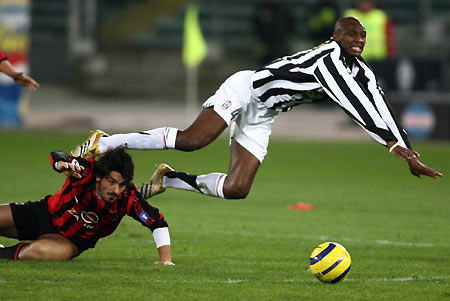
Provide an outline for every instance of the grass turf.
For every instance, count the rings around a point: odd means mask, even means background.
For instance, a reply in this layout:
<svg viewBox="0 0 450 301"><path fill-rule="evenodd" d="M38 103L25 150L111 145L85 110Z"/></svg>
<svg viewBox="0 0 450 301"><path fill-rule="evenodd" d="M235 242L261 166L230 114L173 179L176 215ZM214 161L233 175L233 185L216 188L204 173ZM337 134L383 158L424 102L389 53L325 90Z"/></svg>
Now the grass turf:
<svg viewBox="0 0 450 301"><path fill-rule="evenodd" d="M151 234L131 218L125 218L115 233L99 242L97 247L68 262L20 262L0 261L0 295L2 300L77 300L81 299L114 300L141 298L160 300L276 300L321 299L392 300L396 299L431 300L450 298L450 157L450 144L417 143L416 148L422 155L422 161L444 173L444 178L436 180L428 178L418 179L410 175L406 164L388 155L387 150L375 143L299 142L272 139L268 155L260 168L249 196L244 200L224 200L172 189L152 199L151 203L159 208L169 222L172 239L172 257L177 266L159 266L152 263L158 258ZM3 143L0 159L0 174L2 181L0 203L36 200L59 189L65 179L49 167L48 152L57 149L67 151L87 135L77 133L18 132L0 132L0 138ZM152 174L154 164L166 161L176 169L194 174L228 170L229 154L226 139L221 139L201 151L190 153L172 151L130 151L136 166L135 183L139 185ZM347 280L335 285L322 284L308 271L309 255L316 246L325 241L336 241L344 245L352 255L352 269ZM314 211L287 211L286 205L300 202L314 205ZM0 237L0 244L11 245L17 241Z"/></svg>

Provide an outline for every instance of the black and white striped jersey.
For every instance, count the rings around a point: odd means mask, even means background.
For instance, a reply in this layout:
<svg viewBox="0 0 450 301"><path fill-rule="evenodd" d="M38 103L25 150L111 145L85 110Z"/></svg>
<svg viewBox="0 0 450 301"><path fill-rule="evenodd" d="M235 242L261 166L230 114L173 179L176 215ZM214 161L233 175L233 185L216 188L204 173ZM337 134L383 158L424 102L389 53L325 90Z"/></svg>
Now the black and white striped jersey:
<svg viewBox="0 0 450 301"><path fill-rule="evenodd" d="M268 108L278 111L287 111L300 104L313 102L329 98L335 102L356 122L361 126L377 141L385 145L387 141L399 141L401 146L411 148L406 133L395 118L391 109L385 99L383 92L380 88L373 72L367 64L361 57L356 57L347 67L340 47L334 40L329 40L320 46L278 59L272 62L254 73L253 78L254 95Z"/></svg>

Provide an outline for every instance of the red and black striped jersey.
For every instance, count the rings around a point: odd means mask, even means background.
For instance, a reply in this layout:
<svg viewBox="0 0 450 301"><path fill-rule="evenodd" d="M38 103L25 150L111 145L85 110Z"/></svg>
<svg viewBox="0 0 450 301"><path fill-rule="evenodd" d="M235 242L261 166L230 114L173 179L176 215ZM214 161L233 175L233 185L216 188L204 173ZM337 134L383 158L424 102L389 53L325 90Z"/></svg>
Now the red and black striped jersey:
<svg viewBox="0 0 450 301"><path fill-rule="evenodd" d="M110 203L105 201L99 197L95 190L95 186L96 180L93 171L95 160L91 159L76 158L69 156L63 152L52 152L50 155L52 167L56 170L55 163L61 161L77 163L85 168L80 179L71 177L67 178L62 188L48 199L48 209L55 227L60 234L88 248L93 248L99 239L113 233L119 224L124 215L129 215L146 227L153 231L154 229L168 226L162 214L160 214L158 209L148 204L141 196L134 184L130 183L114 202Z"/></svg>

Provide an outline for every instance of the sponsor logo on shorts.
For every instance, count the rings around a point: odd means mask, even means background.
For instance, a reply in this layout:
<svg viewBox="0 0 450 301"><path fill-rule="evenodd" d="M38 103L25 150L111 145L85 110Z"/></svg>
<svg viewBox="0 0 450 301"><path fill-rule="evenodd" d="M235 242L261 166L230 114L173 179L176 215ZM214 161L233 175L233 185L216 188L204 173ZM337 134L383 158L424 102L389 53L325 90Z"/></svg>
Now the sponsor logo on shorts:
<svg viewBox="0 0 450 301"><path fill-rule="evenodd" d="M149 219L149 215L145 212L141 212L139 216L140 216L140 218L143 222L147 222Z"/></svg>
<svg viewBox="0 0 450 301"><path fill-rule="evenodd" d="M227 110L232 104L233 103L229 100L227 100L227 101L223 103L221 107L223 111L224 110Z"/></svg>

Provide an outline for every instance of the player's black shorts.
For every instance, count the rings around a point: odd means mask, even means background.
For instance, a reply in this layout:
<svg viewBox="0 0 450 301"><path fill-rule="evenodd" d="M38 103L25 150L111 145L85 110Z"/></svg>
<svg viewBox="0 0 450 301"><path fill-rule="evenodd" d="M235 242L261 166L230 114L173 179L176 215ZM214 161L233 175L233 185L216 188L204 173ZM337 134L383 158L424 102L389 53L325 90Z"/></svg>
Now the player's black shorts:
<svg viewBox="0 0 450 301"><path fill-rule="evenodd" d="M13 219L19 236L19 240L34 240L40 237L41 235L51 233L58 233L53 225L47 206L47 199L51 196L48 196L36 202L18 203L10 203Z"/></svg>
<svg viewBox="0 0 450 301"><path fill-rule="evenodd" d="M53 224L48 208L47 201L50 195L36 202L18 203L10 203L13 219L18 232L19 240L34 240L40 237L41 235L53 233L57 234L59 233ZM79 248L79 255L89 247L82 244L69 238L67 238Z"/></svg>

